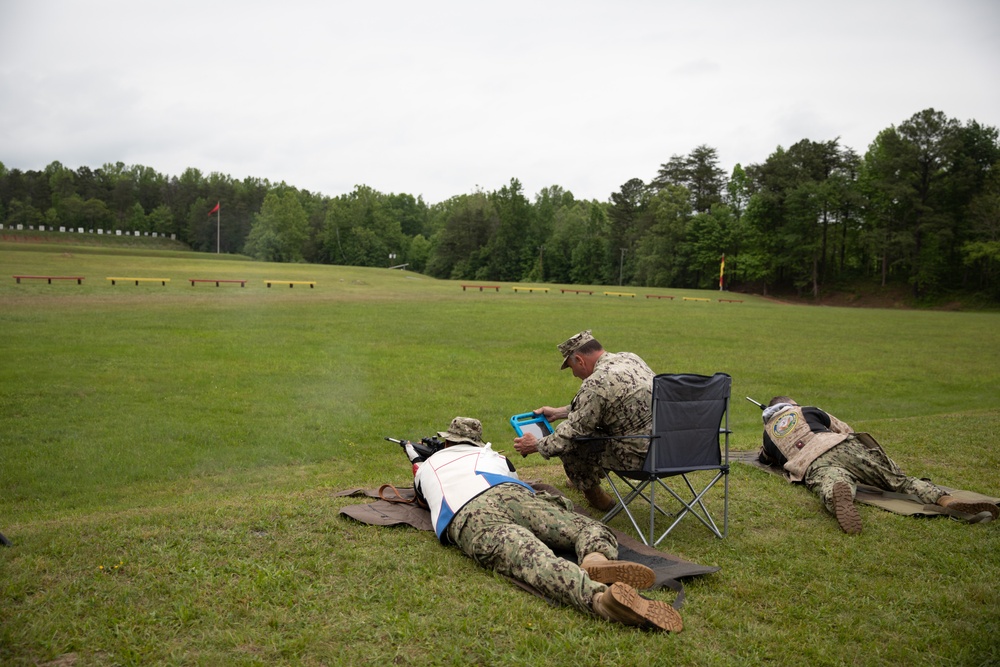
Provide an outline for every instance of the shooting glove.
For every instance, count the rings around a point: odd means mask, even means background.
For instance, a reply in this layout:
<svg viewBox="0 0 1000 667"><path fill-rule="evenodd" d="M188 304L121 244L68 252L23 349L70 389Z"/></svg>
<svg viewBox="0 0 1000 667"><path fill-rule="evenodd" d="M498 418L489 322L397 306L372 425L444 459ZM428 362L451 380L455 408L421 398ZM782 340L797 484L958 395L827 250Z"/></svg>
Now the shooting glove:
<svg viewBox="0 0 1000 667"><path fill-rule="evenodd" d="M409 441L408 441L403 444L404 450L410 462L416 464L424 461L426 459L420 455Z"/></svg>

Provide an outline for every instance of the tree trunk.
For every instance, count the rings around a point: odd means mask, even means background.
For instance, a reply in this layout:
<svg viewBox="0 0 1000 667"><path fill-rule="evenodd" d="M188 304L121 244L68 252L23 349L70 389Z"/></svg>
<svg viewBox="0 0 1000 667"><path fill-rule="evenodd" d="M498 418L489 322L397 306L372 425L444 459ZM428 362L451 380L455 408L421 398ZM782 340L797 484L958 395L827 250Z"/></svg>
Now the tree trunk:
<svg viewBox="0 0 1000 667"><path fill-rule="evenodd" d="M818 258L814 256L813 262L812 273L812 295L814 299L818 297L819 289L819 262Z"/></svg>

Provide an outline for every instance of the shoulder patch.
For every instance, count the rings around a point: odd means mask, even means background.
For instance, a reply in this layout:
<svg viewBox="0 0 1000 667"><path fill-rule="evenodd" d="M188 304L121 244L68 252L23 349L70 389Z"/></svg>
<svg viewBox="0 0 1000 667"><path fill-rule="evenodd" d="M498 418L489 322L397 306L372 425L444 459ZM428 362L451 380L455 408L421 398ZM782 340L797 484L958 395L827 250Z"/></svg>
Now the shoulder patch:
<svg viewBox="0 0 1000 667"><path fill-rule="evenodd" d="M796 412L793 411L782 416L776 421L772 427L772 431L776 437L780 437L785 435L793 429L797 421L797 417Z"/></svg>

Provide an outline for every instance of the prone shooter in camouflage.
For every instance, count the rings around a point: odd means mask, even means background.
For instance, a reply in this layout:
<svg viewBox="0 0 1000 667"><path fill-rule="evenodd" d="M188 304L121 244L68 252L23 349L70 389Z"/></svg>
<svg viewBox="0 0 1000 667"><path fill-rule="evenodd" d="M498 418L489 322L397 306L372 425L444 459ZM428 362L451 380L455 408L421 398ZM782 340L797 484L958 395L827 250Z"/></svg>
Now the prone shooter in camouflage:
<svg viewBox="0 0 1000 667"><path fill-rule="evenodd" d="M530 585L546 597L614 622L675 633L682 629L681 617L670 604L641 597L636 588L648 588L655 583L654 571L642 564L616 560L619 548L614 534L605 525L572 510L572 503L565 498L537 491L519 479L510 461L482 441L482 424L476 419L455 417L447 431L437 433L445 442L445 447L425 458L413 449L404 449L414 466L414 487L430 508L433 527L442 543L454 543L466 554L485 567ZM556 555L552 549L576 552L580 565Z"/></svg>
<svg viewBox="0 0 1000 667"><path fill-rule="evenodd" d="M788 481L802 483L821 498L827 510L835 516L841 529L848 534L859 534L862 529L860 516L854 504L858 484L866 484L886 491L911 495L926 504L937 505L969 515L984 513L987 520L996 519L1000 511L996 505L986 502L966 502L953 497L929 481L906 475L869 434L855 432L849 425L815 406L801 406L789 396L775 396L763 410L764 429L762 446L758 457L760 461L783 468Z"/></svg>

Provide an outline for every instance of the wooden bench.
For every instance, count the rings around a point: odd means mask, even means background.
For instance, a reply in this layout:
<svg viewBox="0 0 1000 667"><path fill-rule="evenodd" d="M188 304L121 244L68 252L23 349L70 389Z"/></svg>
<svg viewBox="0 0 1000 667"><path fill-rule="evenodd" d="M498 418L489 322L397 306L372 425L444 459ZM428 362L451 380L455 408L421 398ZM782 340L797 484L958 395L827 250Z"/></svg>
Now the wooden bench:
<svg viewBox="0 0 1000 667"><path fill-rule="evenodd" d="M675 297L671 295L658 295L646 294L645 296L646 298L669 299L673 300Z"/></svg>
<svg viewBox="0 0 1000 667"><path fill-rule="evenodd" d="M720 299L717 301L721 302L738 303L742 303L743 301L744 300L728 299Z"/></svg>
<svg viewBox="0 0 1000 667"><path fill-rule="evenodd" d="M710 302L709 298L684 297L683 298L684 302L685 301L695 301Z"/></svg>
<svg viewBox="0 0 1000 667"><path fill-rule="evenodd" d="M77 281L77 284L82 284L83 276L46 276L24 275L14 275L13 277L19 285L23 278L26 280L30 279L47 280L48 284L52 284L52 280L73 280Z"/></svg>
<svg viewBox="0 0 1000 667"><path fill-rule="evenodd" d="M590 295L594 294L592 290L586 290L562 288L560 290L561 293L571 292L579 294L584 293Z"/></svg>
<svg viewBox="0 0 1000 667"><path fill-rule="evenodd" d="M305 281L283 280L265 280L266 285L269 289L273 284L289 284L289 287L292 288L297 284L304 285L309 285L310 288L314 288L316 283L315 281Z"/></svg>
<svg viewBox="0 0 1000 667"><path fill-rule="evenodd" d="M514 292L522 291L533 292L537 291L546 293L550 291L550 288L532 287L522 287L516 286L512 288Z"/></svg>
<svg viewBox="0 0 1000 667"><path fill-rule="evenodd" d="M114 286L118 281L127 282L132 282L134 281L137 286L141 282L158 282L165 286L171 280L168 278L147 278L125 277L107 277L106 279Z"/></svg>
<svg viewBox="0 0 1000 667"><path fill-rule="evenodd" d="M635 298L635 293L613 292L605 291L603 294L607 296L628 297Z"/></svg>
<svg viewBox="0 0 1000 667"><path fill-rule="evenodd" d="M214 282L217 287L220 286L220 283L239 283L241 287L245 287L246 280L234 279L188 279L193 287L198 282L210 283Z"/></svg>
<svg viewBox="0 0 1000 667"><path fill-rule="evenodd" d="M495 289L498 293L501 287L497 285L470 285L463 284L461 289L465 292L467 288L478 288L478 290L482 292L485 289Z"/></svg>

